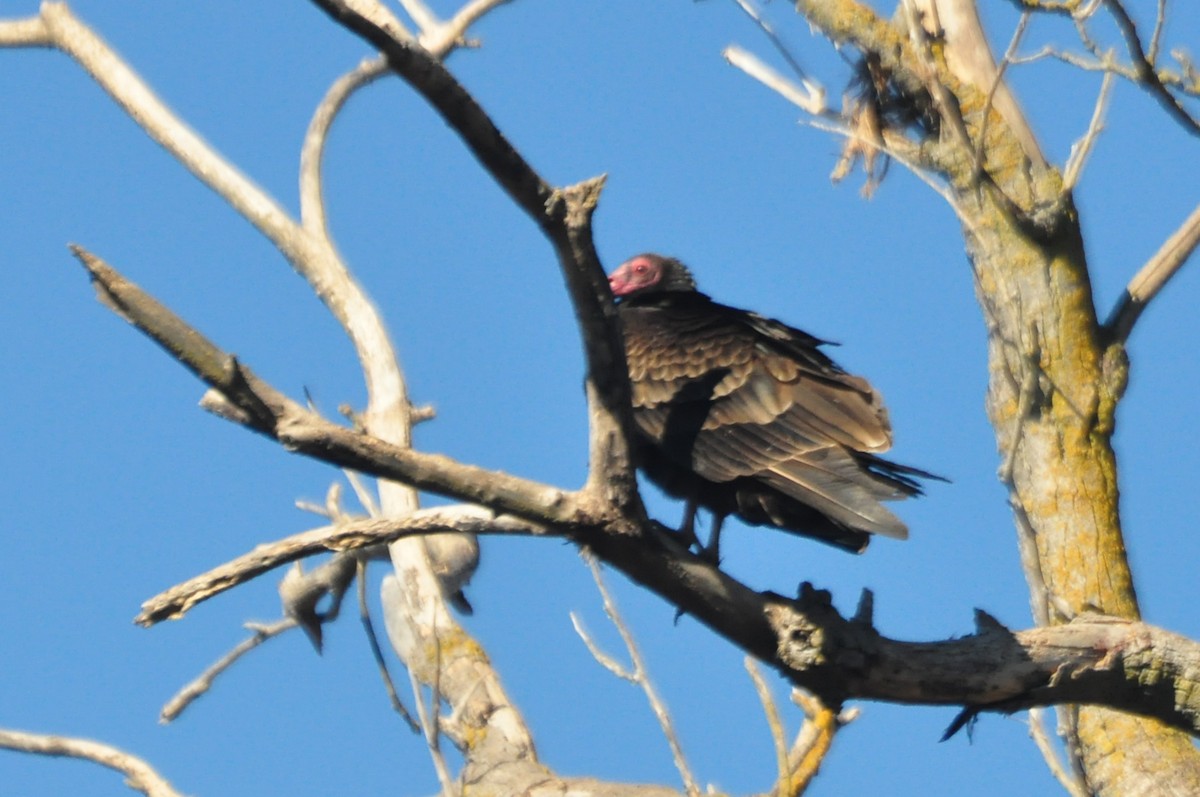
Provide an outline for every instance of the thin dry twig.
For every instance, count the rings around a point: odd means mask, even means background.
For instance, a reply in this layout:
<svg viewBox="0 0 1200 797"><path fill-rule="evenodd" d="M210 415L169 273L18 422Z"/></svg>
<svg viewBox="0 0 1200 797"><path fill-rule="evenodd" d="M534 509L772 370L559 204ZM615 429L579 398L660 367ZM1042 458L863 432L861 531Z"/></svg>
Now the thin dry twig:
<svg viewBox="0 0 1200 797"><path fill-rule="evenodd" d="M820 84L810 79L806 72L792 52L772 26L766 20L751 0L732 0L736 5L754 22L768 39L799 78L811 92L825 94Z"/></svg>
<svg viewBox="0 0 1200 797"><path fill-rule="evenodd" d="M587 630L578 614L573 611L568 614L575 631L584 643L589 652L598 663L616 677L637 685L638 674L622 665L602 650L598 644Z"/></svg>
<svg viewBox="0 0 1200 797"><path fill-rule="evenodd" d="M1200 122L1189 113L1161 80L1153 63L1144 49L1134 21L1120 0L1104 0L1124 38L1139 81L1145 85L1155 99L1192 134L1200 134Z"/></svg>
<svg viewBox="0 0 1200 797"><path fill-rule="evenodd" d="M123 774L129 787L150 797L182 797L163 776L144 760L113 746L91 740L10 730L0 728L0 748L37 755L74 758L91 761Z"/></svg>
<svg viewBox="0 0 1200 797"><path fill-rule="evenodd" d="M1016 56L1020 43L1024 36L1031 18L1031 13L1027 9L1021 16L1003 56L995 71L995 74L986 96L985 109L982 117L980 133L976 143L975 162L983 165L986 155L984 151L987 139L987 128L990 120L991 112L997 93L1003 85L1004 77L1008 67Z"/></svg>
<svg viewBox="0 0 1200 797"><path fill-rule="evenodd" d="M1105 326L1111 340L1118 343L1126 341L1138 319L1150 301L1159 294L1168 282L1185 264L1200 243L1200 205L1198 205L1183 223L1163 244L1131 280L1125 292L1110 314Z"/></svg>
<svg viewBox="0 0 1200 797"><path fill-rule="evenodd" d="M1167 0L1158 0L1155 24L1147 51L1147 59L1152 64L1157 64L1161 43L1161 39L1166 23L1166 14Z"/></svg>
<svg viewBox="0 0 1200 797"><path fill-rule="evenodd" d="M216 679L243 656L265 642L298 626L297 619L287 617L270 624L246 623L244 627L253 634L207 668L198 676L179 690L161 709L159 717L160 723L167 724L178 718L192 703L211 689Z"/></svg>
<svg viewBox="0 0 1200 797"><path fill-rule="evenodd" d="M460 506L422 510L403 518L358 519L321 527L258 546L251 551L211 570L172 587L143 603L141 612L134 621L146 627L166 619L178 618L197 604L275 568L315 554L331 551L346 552L387 543L405 537L451 532L483 534L494 533L523 535L549 533L533 525L507 516L495 517L478 507Z"/></svg>
<svg viewBox="0 0 1200 797"><path fill-rule="evenodd" d="M438 707L436 703L428 707L422 695L422 687L414 672L410 668L409 673L410 684L418 714L418 718L429 753L444 796L451 797L457 793L453 779L438 741L439 733Z"/></svg>
<svg viewBox="0 0 1200 797"><path fill-rule="evenodd" d="M641 687L670 747L676 768L681 777L687 794L693 797L700 794L700 788L688 764L668 710L651 682L638 646L630 630L624 621L604 580L597 558L585 549L581 554L588 565L601 596L605 613L618 631L629 655L633 670L622 667L609 657L602 654L586 633L577 618L572 615L572 622L589 650L601 665L618 676Z"/></svg>
<svg viewBox="0 0 1200 797"><path fill-rule="evenodd" d="M350 469L343 469L343 473L351 486L360 504L368 517L375 518L380 516L381 512L376 501L375 495L365 482L360 474Z"/></svg>
<svg viewBox="0 0 1200 797"><path fill-rule="evenodd" d="M805 80L804 85L798 85L766 64L756 55L736 45L729 45L722 51L722 55L728 63L737 68L808 113L818 117L828 112L824 88Z"/></svg>
<svg viewBox="0 0 1200 797"><path fill-rule="evenodd" d="M1041 753L1050 772L1071 797L1090 797L1091 793L1075 774L1067 770L1063 765L1048 736L1045 725L1046 712L1040 708L1032 708L1028 713L1029 733Z"/></svg>
<svg viewBox="0 0 1200 797"><path fill-rule="evenodd" d="M793 797L789 785L792 779L784 726L775 699L756 662L751 656L745 656L744 665L757 693L765 715L771 735L776 758L778 778L774 791L777 797Z"/></svg>
<svg viewBox="0 0 1200 797"><path fill-rule="evenodd" d="M1113 83L1113 74L1109 72L1104 75L1086 135L1072 146L1063 176L1063 192L1070 192L1077 185L1087 160L1100 133L1104 127L1103 122Z"/></svg>
<svg viewBox="0 0 1200 797"><path fill-rule="evenodd" d="M473 0L462 7L449 21L428 27L423 25L418 43L437 58L444 59L454 49L458 47L472 46L476 43L463 38L471 25L488 12L512 0ZM420 0L407 0L411 3L417 4Z"/></svg>
<svg viewBox="0 0 1200 797"><path fill-rule="evenodd" d="M322 187L322 169L326 144L332 124L352 94L390 72L385 58L377 56L363 60L356 68L334 81L315 110L305 135L301 150L299 174L299 189L301 224L310 234L324 240L332 246L329 232Z"/></svg>
<svg viewBox="0 0 1200 797"><path fill-rule="evenodd" d="M975 150L957 101L938 77L938 69L933 55L930 37L921 21L919 12L913 0L902 0L901 5L920 70L920 77L943 123L948 125L965 153L974 153ZM976 162L976 171L979 176L986 175L981 164Z"/></svg>
<svg viewBox="0 0 1200 797"><path fill-rule="evenodd" d="M402 718L414 733L419 733L421 728L401 700L396 689L381 648L370 613L366 592L367 574L367 563L359 559L357 571L357 594L360 612L360 618L371 652L392 707Z"/></svg>

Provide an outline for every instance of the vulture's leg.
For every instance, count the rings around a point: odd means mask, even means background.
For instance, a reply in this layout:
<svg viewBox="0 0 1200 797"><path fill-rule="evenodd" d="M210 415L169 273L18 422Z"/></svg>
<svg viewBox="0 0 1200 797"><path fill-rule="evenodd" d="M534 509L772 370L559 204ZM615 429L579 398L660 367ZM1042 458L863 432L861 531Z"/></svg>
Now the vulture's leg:
<svg viewBox="0 0 1200 797"><path fill-rule="evenodd" d="M699 556L703 559L707 560L715 566L719 565L720 560L719 553L719 545L723 522L726 516L723 514L713 513L712 518L712 528L708 545L700 548Z"/></svg>
<svg viewBox="0 0 1200 797"><path fill-rule="evenodd" d="M690 550L693 545L698 549L703 550L698 537L695 532L695 520L698 509L697 503L689 499L685 505L685 513L678 532L686 548Z"/></svg>

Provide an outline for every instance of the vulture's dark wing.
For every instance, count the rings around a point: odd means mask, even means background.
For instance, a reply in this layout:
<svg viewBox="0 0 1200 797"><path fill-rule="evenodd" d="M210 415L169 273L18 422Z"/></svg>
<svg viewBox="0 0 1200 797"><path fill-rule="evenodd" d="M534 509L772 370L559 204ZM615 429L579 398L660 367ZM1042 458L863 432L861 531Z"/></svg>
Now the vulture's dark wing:
<svg viewBox="0 0 1200 797"><path fill-rule="evenodd" d="M710 482L728 483L749 478L828 517L836 526L902 538L908 535L904 524L878 502L913 494L919 490L905 469L871 455L891 447L891 426L879 396L864 379L845 373L817 348L823 341L770 319L712 302L701 293L676 294L655 303L621 307L637 427L667 459ZM777 515L767 505L750 515ZM789 526L772 517L776 525Z"/></svg>

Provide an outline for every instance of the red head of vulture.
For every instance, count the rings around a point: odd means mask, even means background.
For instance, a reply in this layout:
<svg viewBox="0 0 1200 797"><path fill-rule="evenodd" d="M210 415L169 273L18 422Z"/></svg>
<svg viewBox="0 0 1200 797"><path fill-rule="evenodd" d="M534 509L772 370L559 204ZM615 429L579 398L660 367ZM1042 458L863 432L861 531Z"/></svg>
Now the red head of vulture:
<svg viewBox="0 0 1200 797"><path fill-rule="evenodd" d="M891 425L879 395L865 379L847 373L818 349L824 341L777 321L717 303L698 291L691 273L680 261L656 254L640 254L621 265L608 279L618 307L632 389L637 466L668 495L685 499L688 505L683 531L690 540L697 505L714 513L713 538L708 550L714 556L723 517L733 514L750 524L772 526L858 552L865 548L872 533L905 539L908 527L881 503L921 494L918 477L941 478L879 457L892 443Z"/></svg>

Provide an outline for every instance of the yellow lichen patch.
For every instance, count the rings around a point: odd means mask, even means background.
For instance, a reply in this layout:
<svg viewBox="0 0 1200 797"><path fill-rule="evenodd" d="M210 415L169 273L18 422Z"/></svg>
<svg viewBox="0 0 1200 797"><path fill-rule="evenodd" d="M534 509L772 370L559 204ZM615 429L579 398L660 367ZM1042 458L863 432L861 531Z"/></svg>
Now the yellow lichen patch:
<svg viewBox="0 0 1200 797"><path fill-rule="evenodd" d="M1175 794L1200 794L1200 777L1192 767L1172 766L1194 757L1195 749L1190 737L1157 722L1098 708L1080 707L1078 725L1089 783L1097 794L1113 794L1114 785L1127 782L1128 772L1159 770L1169 766L1176 777L1186 777L1191 782L1175 782L1171 784Z"/></svg>

